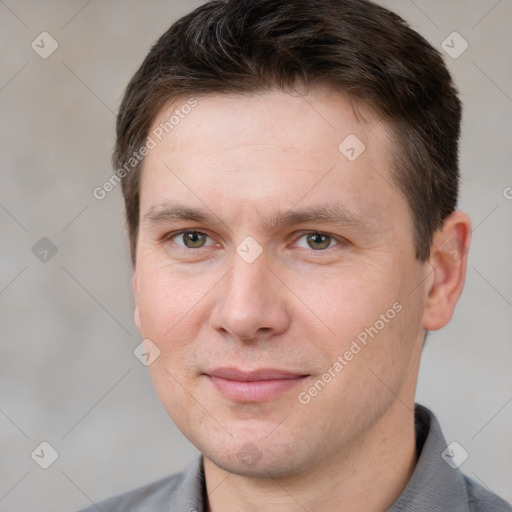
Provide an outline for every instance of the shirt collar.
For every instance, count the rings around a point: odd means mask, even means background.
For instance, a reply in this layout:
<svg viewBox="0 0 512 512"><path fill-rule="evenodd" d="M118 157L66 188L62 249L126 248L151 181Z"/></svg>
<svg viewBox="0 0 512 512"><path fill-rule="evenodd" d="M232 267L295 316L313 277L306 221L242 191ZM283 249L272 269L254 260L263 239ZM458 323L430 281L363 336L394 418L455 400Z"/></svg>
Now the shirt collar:
<svg viewBox="0 0 512 512"><path fill-rule="evenodd" d="M468 495L464 476L458 468L453 468L441 457L447 446L437 420L431 411L420 405L415 405L415 426L419 458L414 471L405 489L388 512L397 512L406 510L412 512L430 510L449 510L453 512L460 512L467 511Z"/></svg>

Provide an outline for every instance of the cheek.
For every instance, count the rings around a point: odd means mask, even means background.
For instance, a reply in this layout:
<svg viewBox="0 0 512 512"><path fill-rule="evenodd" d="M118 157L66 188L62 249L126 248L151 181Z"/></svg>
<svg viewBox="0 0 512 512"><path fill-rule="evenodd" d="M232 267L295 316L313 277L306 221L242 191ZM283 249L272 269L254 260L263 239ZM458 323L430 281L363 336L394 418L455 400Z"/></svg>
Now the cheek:
<svg viewBox="0 0 512 512"><path fill-rule="evenodd" d="M421 327L422 309L421 294L410 293L414 287L412 283L417 283L420 279L419 275L412 269L393 274L396 278L387 282L386 290L373 296L373 306L367 310L372 313L365 316L364 324L356 336L356 340L363 340L365 344L358 343L362 346L361 358L358 354L361 374L366 374L367 388L378 394L382 393L399 394L405 381L414 369L418 355L421 354L423 334ZM361 302L358 307L364 307Z"/></svg>
<svg viewBox="0 0 512 512"><path fill-rule="evenodd" d="M173 351L175 360L169 363L168 354L163 353L149 368L152 381L158 397L168 415L182 433L184 433L193 444L195 440L189 436L194 433L197 428L197 423L202 423L203 410L193 396L200 396L194 386L194 382L186 378L189 373L186 369L183 364L176 364L176 360L179 360L179 356Z"/></svg>
<svg viewBox="0 0 512 512"><path fill-rule="evenodd" d="M406 296L411 291L408 283L412 279L401 269L394 269L390 267L385 270L367 267L364 272L353 269L339 271L335 278L325 279L316 286L300 286L300 281L294 290L307 306L307 321L298 321L310 334L309 338L317 353L323 354L321 359L327 368L335 363L340 355L343 359L343 370L339 373L333 388L338 388L344 393L349 389L359 389L358 393L375 392L382 386L371 370L395 387L399 387L398 379L409 364L418 334L418 328L421 317L416 299Z"/></svg>
<svg viewBox="0 0 512 512"><path fill-rule="evenodd" d="M368 267L362 270L354 268L344 268L336 269L331 275L320 278L312 278L306 280L298 275L293 281L293 290L298 299L297 303L305 313L303 317L311 326L315 324L334 340L351 340L359 334L363 329L372 325L398 300L398 293L396 282L387 278L381 270Z"/></svg>
<svg viewBox="0 0 512 512"><path fill-rule="evenodd" d="M168 267L159 267L155 265L151 269L151 262L140 270L138 280L137 304L141 321L141 332L142 336L149 338L159 344L165 344L167 339L177 339L181 337L179 333L186 326L190 327L190 322L197 314L208 286L208 282L199 278L184 278L172 269Z"/></svg>
<svg viewBox="0 0 512 512"><path fill-rule="evenodd" d="M150 374L161 402L169 415L179 428L185 431L191 430L188 424L189 411L197 407L192 398L197 372L197 362L200 356L200 352L197 346L198 332L202 323L200 319L204 312L205 305L204 292L199 284L183 278L169 268L147 265L139 269L138 304L141 322L141 337L151 339L160 349L160 355L149 367Z"/></svg>

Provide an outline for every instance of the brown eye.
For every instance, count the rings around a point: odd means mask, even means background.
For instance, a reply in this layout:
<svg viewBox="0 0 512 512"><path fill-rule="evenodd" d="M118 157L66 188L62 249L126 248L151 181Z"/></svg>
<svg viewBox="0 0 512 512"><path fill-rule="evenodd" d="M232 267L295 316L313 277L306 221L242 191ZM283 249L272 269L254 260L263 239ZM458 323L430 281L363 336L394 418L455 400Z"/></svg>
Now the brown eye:
<svg viewBox="0 0 512 512"><path fill-rule="evenodd" d="M295 245L303 249L312 249L316 251L324 250L340 243L336 238L328 234L313 231L303 234L297 241Z"/></svg>
<svg viewBox="0 0 512 512"><path fill-rule="evenodd" d="M332 240L330 236L325 234L317 233L312 233L307 235L306 234L306 239L309 246L310 247L315 250L320 250L328 248L330 245Z"/></svg>
<svg viewBox="0 0 512 512"><path fill-rule="evenodd" d="M199 232L195 231L191 231L175 235L176 243L182 247L191 248L200 248L206 245L206 243L208 236L204 233Z"/></svg>

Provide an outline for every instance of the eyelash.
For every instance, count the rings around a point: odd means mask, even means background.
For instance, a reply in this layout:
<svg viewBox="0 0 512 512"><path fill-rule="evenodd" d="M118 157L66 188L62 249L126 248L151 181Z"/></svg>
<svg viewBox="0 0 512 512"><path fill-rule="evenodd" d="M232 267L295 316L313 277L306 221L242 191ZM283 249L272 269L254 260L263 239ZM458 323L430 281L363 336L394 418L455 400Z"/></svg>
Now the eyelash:
<svg viewBox="0 0 512 512"><path fill-rule="evenodd" d="M348 241L344 239L331 234L320 231L311 231L304 231L300 232L300 236L295 240L295 244L299 240L305 236L314 234L321 235L329 237L332 241L336 242L334 246L330 246L324 249L320 249L316 250L310 248L311 251L316 252L325 252L326 250L336 246L344 246L348 245ZM195 229L188 229L174 232L168 234L163 237L163 242L172 241L173 238L190 233L197 233L205 235L211 239L212 238L207 232ZM211 246L203 246L196 248L192 248L184 247L178 244L176 244L179 248L186 250L192 250L203 249Z"/></svg>

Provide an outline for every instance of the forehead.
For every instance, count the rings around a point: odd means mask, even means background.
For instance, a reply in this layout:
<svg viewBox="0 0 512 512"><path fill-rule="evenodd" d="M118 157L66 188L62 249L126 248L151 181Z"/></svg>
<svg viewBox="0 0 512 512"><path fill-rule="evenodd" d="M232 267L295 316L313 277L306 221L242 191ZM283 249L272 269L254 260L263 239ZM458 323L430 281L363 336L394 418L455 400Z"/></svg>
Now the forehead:
<svg viewBox="0 0 512 512"><path fill-rule="evenodd" d="M213 139L216 149L232 149L234 140L239 145L254 145L261 144L278 145L297 151L322 149L333 152L348 133L355 133L366 142L377 143L390 144L389 129L378 114L366 104L341 92L336 92L326 88L317 88L306 94L293 94L277 90L247 94L208 94L167 102L159 111L153 121L150 132L163 129L162 137L168 142L174 141L176 150L183 145L198 152Z"/></svg>
<svg viewBox="0 0 512 512"><path fill-rule="evenodd" d="M293 95L278 91L247 95L224 94L196 96L192 102L186 98L166 104L154 119L149 137L161 136L144 160L141 193L141 216L161 204L186 197L188 201L201 206L215 202L234 216L250 210L280 209L285 210L299 203L316 207L324 203L340 202L355 215L378 217L379 210L404 199L396 192L391 176L391 139L388 128L369 107L342 94L324 90L318 90L305 95Z"/></svg>

